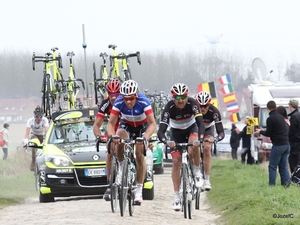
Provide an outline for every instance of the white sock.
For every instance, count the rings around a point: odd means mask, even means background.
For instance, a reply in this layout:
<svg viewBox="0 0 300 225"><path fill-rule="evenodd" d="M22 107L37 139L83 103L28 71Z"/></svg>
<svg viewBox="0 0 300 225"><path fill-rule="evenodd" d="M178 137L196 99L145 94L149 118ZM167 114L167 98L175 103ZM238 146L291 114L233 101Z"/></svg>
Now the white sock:
<svg viewBox="0 0 300 225"><path fill-rule="evenodd" d="M209 180L210 179L210 175L206 175L206 173L204 176L205 180Z"/></svg>
<svg viewBox="0 0 300 225"><path fill-rule="evenodd" d="M179 191L175 191L174 194L175 194L174 197L175 202L176 201L180 200L180 195Z"/></svg>

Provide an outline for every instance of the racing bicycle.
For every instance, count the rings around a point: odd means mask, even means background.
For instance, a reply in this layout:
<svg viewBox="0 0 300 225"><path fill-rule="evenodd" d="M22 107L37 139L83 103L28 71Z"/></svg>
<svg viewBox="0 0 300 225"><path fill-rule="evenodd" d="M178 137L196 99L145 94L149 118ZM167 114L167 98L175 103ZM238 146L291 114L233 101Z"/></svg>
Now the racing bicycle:
<svg viewBox="0 0 300 225"><path fill-rule="evenodd" d="M108 57L107 53L103 52L105 53L100 53L100 58L102 58L103 62L101 66L100 67L100 78L97 78L96 67L95 61L93 64L93 70L94 84L95 100L95 104L99 104L107 97L106 84L108 83L109 77L107 70L106 63L106 58Z"/></svg>
<svg viewBox="0 0 300 225"><path fill-rule="evenodd" d="M75 69L73 63L73 59L72 59L75 55L73 51L66 53L69 58L70 67L68 80L62 80L63 86L63 95L64 93L63 99L64 103L63 104L63 109L65 110L69 110L79 108L81 109L83 106L82 102L76 98L80 90L80 87L79 82L81 82L81 84L84 90L85 90L85 86L83 80L75 77L76 73L75 74Z"/></svg>
<svg viewBox="0 0 300 225"><path fill-rule="evenodd" d="M136 57L137 59L138 64L141 65L140 53L138 50L136 53L132 53L128 54L123 53L117 54L119 55L110 56L110 66L111 68L115 68L116 66L116 62L119 62L119 59L121 62L123 75L122 79L121 77L118 78L122 81L121 82L132 79L132 76L129 64L129 58Z"/></svg>
<svg viewBox="0 0 300 225"><path fill-rule="evenodd" d="M33 52L32 61L33 70L35 70L35 63L38 62L43 62L44 64L43 78L42 89L42 107L45 113L46 117L50 118L52 113L55 111L59 111L61 106L60 105L60 96L62 88L59 84L59 82L63 80L63 78L60 72L54 72L55 75L53 76L51 71L51 67L57 68L62 68L62 60L60 54L53 56L53 53L49 52L46 53L45 56L37 56L35 52ZM57 60L57 65L56 63Z"/></svg>
<svg viewBox="0 0 300 225"><path fill-rule="evenodd" d="M192 168L188 151L188 147L193 145L194 144L184 143L176 143L176 147L181 147L182 149L181 151L182 159L180 175L180 193L182 206L182 210L184 213L184 218L187 218L192 219L192 201L195 200L195 208L199 210L200 196L201 188L197 188L195 184L195 176Z"/></svg>

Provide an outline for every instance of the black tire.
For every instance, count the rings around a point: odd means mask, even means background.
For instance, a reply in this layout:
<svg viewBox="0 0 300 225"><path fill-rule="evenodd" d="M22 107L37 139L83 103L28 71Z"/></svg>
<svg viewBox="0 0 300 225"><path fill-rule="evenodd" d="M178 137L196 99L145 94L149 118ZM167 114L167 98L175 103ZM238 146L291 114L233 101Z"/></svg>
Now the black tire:
<svg viewBox="0 0 300 225"><path fill-rule="evenodd" d="M36 191L39 191L40 187L40 183L39 176L38 168L39 167L35 166L34 174L35 178L35 187ZM36 166L36 161L35 164Z"/></svg>
<svg viewBox="0 0 300 225"><path fill-rule="evenodd" d="M188 214L188 192L187 188L188 180L188 169L186 164L183 164L181 169L182 189L182 205L184 214L184 218L187 218Z"/></svg>
<svg viewBox="0 0 300 225"><path fill-rule="evenodd" d="M200 198L201 188L196 188L197 192L196 190L195 199L195 209L198 210L200 209Z"/></svg>
<svg viewBox="0 0 300 225"><path fill-rule="evenodd" d="M143 188L143 199L146 200L153 200L154 198L154 184L153 187L151 189L147 189Z"/></svg>
<svg viewBox="0 0 300 225"><path fill-rule="evenodd" d="M94 85L95 99L95 103L97 106L98 102L98 98L97 93L98 95L97 90L97 83L96 70L96 66L94 61L93 66L93 71Z"/></svg>
<svg viewBox="0 0 300 225"><path fill-rule="evenodd" d="M118 169L118 164L116 159L115 156L113 156L111 166L110 181L111 197L110 195L111 201L111 209L113 213L115 213L117 208L118 190L118 185L115 183Z"/></svg>
<svg viewBox="0 0 300 225"><path fill-rule="evenodd" d="M132 78L129 66L126 71L125 69L124 72L124 81L131 80Z"/></svg>
<svg viewBox="0 0 300 225"><path fill-rule="evenodd" d="M39 194L39 202L41 203L45 203L54 202L54 197L49 194L42 194L40 191Z"/></svg>
<svg viewBox="0 0 300 225"><path fill-rule="evenodd" d="M120 193L119 197L120 213L121 216L125 216L124 215L126 209L126 205L128 196L128 160L125 156L125 159L123 161L122 181Z"/></svg>
<svg viewBox="0 0 300 225"><path fill-rule="evenodd" d="M161 165L156 165L158 166L154 167L154 170L155 174L163 174L164 172L164 165L162 161Z"/></svg>

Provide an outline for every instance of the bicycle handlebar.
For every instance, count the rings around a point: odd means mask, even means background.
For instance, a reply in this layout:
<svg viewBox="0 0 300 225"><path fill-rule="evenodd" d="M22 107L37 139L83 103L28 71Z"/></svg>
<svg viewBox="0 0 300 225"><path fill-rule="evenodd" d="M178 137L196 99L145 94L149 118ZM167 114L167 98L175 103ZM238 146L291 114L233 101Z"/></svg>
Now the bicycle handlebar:
<svg viewBox="0 0 300 225"><path fill-rule="evenodd" d="M35 70L35 63L38 62L42 62L47 63L53 61L58 61L59 65L59 68L62 68L62 59L60 55L60 53L55 59L51 58L52 54L53 53L46 53L45 56L37 56L36 57L35 52L33 52L32 61L33 70Z"/></svg>
<svg viewBox="0 0 300 225"><path fill-rule="evenodd" d="M121 53L115 56L110 56L110 67L112 64L112 60L115 59L127 59L133 57L137 57L137 61L139 64L140 65L141 65L140 52L138 51L135 53L131 53L126 55L125 53Z"/></svg>

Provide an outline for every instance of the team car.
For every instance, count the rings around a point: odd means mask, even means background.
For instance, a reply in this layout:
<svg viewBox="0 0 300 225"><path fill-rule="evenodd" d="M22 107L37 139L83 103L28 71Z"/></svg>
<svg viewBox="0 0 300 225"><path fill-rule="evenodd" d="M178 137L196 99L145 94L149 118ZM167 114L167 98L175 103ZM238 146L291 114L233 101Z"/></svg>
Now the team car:
<svg viewBox="0 0 300 225"><path fill-rule="evenodd" d="M93 125L98 108L89 108L87 109L73 110L53 113L51 122L43 143L39 143L39 139L33 139L29 141L28 147L33 147L38 148L36 157L35 174L36 188L39 193L39 202L53 202L55 197L64 197L90 195L103 195L107 187L106 155L107 150L105 144L100 144L97 152L95 138L93 131Z"/></svg>

